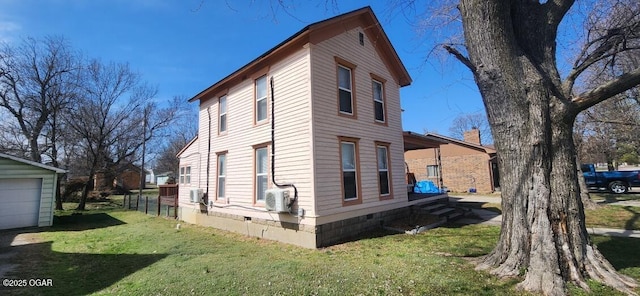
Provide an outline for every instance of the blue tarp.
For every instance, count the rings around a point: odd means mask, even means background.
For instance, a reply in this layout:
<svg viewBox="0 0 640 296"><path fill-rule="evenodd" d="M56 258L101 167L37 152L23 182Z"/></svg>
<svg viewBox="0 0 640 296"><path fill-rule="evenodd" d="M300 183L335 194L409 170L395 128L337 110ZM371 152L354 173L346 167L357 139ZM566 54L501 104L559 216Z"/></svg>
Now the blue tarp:
<svg viewBox="0 0 640 296"><path fill-rule="evenodd" d="M422 180L417 182L414 188L414 193L441 193L440 189L431 181L429 180Z"/></svg>

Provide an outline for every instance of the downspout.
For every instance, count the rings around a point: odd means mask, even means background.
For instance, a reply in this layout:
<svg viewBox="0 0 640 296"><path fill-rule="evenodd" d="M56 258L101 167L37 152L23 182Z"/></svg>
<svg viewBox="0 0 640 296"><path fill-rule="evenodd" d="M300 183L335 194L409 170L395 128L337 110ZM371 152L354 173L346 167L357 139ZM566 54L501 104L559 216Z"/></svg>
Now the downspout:
<svg viewBox="0 0 640 296"><path fill-rule="evenodd" d="M439 181L438 179L439 184L438 185L442 192L444 185L443 181L442 168L442 164L440 147L438 146L439 147L435 148L436 158L436 162L438 170L438 175Z"/></svg>
<svg viewBox="0 0 640 296"><path fill-rule="evenodd" d="M208 119L208 135L207 140L208 138L207 156L206 177L206 186L205 193L202 199L201 204L204 204L204 210L208 215L208 202L210 171L210 166L211 144L211 121L212 123L211 116L210 107L211 106L207 107Z"/></svg>
<svg viewBox="0 0 640 296"><path fill-rule="evenodd" d="M275 186L279 188L284 187L290 187L294 189L294 198L290 202L288 206L290 209L290 215L291 213L291 208L298 198L298 191L294 184L290 183L282 184L278 184L275 179L275 109L274 84L273 77L270 78L271 98L271 170L272 182Z"/></svg>

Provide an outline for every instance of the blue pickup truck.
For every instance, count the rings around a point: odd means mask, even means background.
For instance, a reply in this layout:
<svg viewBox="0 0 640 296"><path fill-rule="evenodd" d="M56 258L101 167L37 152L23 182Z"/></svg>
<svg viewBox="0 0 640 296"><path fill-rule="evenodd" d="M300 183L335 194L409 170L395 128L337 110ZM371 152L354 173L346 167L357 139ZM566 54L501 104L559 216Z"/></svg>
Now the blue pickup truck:
<svg viewBox="0 0 640 296"><path fill-rule="evenodd" d="M596 190L606 189L613 193L620 194L628 192L631 187L640 187L640 171L595 171L595 164L583 164L581 167L586 184L590 189L598 189Z"/></svg>

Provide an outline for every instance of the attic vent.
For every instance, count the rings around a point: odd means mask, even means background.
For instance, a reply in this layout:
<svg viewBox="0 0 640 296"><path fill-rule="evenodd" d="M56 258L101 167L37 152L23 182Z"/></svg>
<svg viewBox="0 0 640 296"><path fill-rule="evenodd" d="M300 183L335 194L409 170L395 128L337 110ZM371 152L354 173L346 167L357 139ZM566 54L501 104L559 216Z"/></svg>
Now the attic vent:
<svg viewBox="0 0 640 296"><path fill-rule="evenodd" d="M359 32L359 42L361 46L364 46L364 34L361 32Z"/></svg>

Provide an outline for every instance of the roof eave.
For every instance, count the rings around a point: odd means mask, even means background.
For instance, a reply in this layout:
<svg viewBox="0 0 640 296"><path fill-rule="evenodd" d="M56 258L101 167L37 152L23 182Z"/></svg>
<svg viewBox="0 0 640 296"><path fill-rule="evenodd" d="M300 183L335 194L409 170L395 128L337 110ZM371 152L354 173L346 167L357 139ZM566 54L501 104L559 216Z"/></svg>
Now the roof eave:
<svg viewBox="0 0 640 296"><path fill-rule="evenodd" d="M261 68L257 66L277 53L287 48L288 45L297 43L308 36L310 25L301 30L253 60L243 66L199 93L187 101L191 102L202 99L206 96L212 93L215 94L217 89L223 88L222 86L235 79L254 68Z"/></svg>
<svg viewBox="0 0 640 296"><path fill-rule="evenodd" d="M176 158L180 158L180 157L191 145L197 141L198 137L198 135L197 135L187 143L181 150L176 153Z"/></svg>
<svg viewBox="0 0 640 296"><path fill-rule="evenodd" d="M0 157L9 159L22 163L38 167L44 169L48 170L53 171L59 174L65 173L68 171L67 170L62 169L51 166L24 159L10 155L2 153L0 153Z"/></svg>
<svg viewBox="0 0 640 296"><path fill-rule="evenodd" d="M424 135L426 135L436 137L450 142L450 143L462 145L473 149L480 150L488 154L495 154L496 150L492 148L481 145L476 144L448 137L433 133L428 133Z"/></svg>
<svg viewBox="0 0 640 296"><path fill-rule="evenodd" d="M293 35L261 55L227 76L215 83L188 100L190 102L205 99L209 96L213 96L226 88L224 87L236 79L241 78L253 69L260 69L264 61L269 59L292 46L309 42L311 32L316 31L343 21L343 20L348 19L363 17L365 22L371 24L365 30L374 30L380 33L383 38L375 38L378 40L383 40L384 45L382 58L393 73L397 80L397 83L402 87L410 85L412 80L407 70L403 64L380 23L377 19L370 6L368 6L311 24L305 27Z"/></svg>

